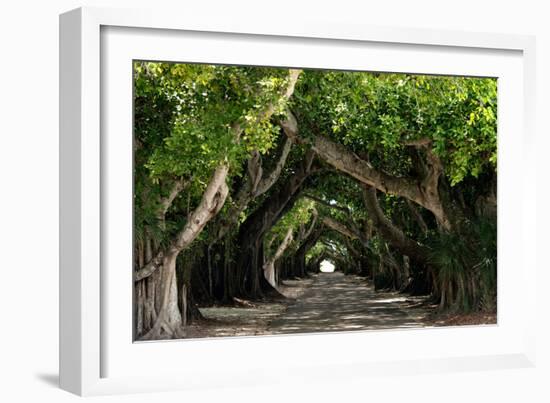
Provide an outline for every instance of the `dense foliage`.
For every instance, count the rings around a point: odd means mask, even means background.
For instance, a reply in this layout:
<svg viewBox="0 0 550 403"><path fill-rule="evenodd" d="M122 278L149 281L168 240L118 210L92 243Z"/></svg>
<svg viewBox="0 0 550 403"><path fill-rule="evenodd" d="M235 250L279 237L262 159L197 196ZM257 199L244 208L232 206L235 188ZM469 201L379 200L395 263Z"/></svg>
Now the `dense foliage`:
<svg viewBox="0 0 550 403"><path fill-rule="evenodd" d="M336 72L314 71L304 75L295 98L295 108L300 117L303 129L330 136L360 154L368 154L373 162L399 173L404 173L411 168L410 158L402 158L406 141L432 139L435 152L444 160L447 175L453 184L459 183L467 176L477 177L484 170L496 168L497 157L496 148L496 99L497 83L494 79L355 72Z"/></svg>
<svg viewBox="0 0 550 403"><path fill-rule="evenodd" d="M195 303L231 302L234 297L260 298L275 294L277 285L284 277L301 276L318 269L323 258L333 262L338 270L370 277L377 288L389 288L412 293L429 293L442 309L467 310L496 309L496 238L497 86L496 79L355 72L143 62L134 63L134 199L136 291L141 299L137 309L137 335L145 337L176 337L175 324L185 324ZM274 271L266 284L263 271L267 262ZM167 257L173 256L177 270L170 272Z"/></svg>

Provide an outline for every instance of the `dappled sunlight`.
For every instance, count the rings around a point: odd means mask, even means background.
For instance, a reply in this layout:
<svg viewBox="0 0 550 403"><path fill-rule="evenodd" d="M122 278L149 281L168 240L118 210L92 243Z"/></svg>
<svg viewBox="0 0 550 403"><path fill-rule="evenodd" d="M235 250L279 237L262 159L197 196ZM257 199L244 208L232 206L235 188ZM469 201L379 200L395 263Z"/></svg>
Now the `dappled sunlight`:
<svg viewBox="0 0 550 403"><path fill-rule="evenodd" d="M405 297L397 297L395 298L391 298L379 300L378 302L382 303L386 303L401 302L407 301L407 298Z"/></svg>
<svg viewBox="0 0 550 403"><path fill-rule="evenodd" d="M268 330L270 334L297 333L335 331L422 327L428 314L429 310L418 306L426 298L404 296L395 292L375 292L371 284L357 277L336 272L325 272L316 276L314 281L301 298L291 305L285 313L271 322Z"/></svg>
<svg viewBox="0 0 550 403"><path fill-rule="evenodd" d="M256 301L252 306L242 307L229 306L201 307L201 312L208 320L200 325L193 325L188 328L186 337L218 337L297 333L350 331L384 329L415 328L428 326L426 320L430 310L421 304L427 298L406 296L394 292L375 292L371 283L362 278L337 272L324 272L304 279L283 281L279 289L285 296L292 296L284 302L275 303Z"/></svg>

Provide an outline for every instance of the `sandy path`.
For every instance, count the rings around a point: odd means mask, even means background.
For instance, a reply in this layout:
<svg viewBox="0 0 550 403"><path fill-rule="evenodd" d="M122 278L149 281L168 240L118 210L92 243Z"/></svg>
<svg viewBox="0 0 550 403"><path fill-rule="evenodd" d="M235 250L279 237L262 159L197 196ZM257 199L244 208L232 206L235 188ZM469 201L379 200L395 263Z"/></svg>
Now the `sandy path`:
<svg viewBox="0 0 550 403"><path fill-rule="evenodd" d="M331 331L363 330L389 328L401 328L425 326L423 322L429 313L428 309L418 306L425 299L421 297L412 297L395 293L374 292L373 286L366 284L364 279L353 276L345 276L341 273L321 273L313 277L313 282L301 297L289 306L287 310L271 322L266 332L271 334Z"/></svg>
<svg viewBox="0 0 550 403"><path fill-rule="evenodd" d="M412 297L394 292L374 292L372 285L363 278L339 273L320 273L303 280L286 280L279 290L288 300L281 302L254 302L251 307L216 307L200 308L207 321L194 324L188 327L187 338L217 337L319 332L418 327L426 326L426 319L430 311L421 305L426 297Z"/></svg>
<svg viewBox="0 0 550 403"><path fill-rule="evenodd" d="M314 282L314 278L306 278L308 279L285 280L278 290L288 299L284 301L270 302L253 301L249 307L239 306L233 306L229 307L225 306L203 307L199 309L203 315L207 320L195 323L187 327L186 338L222 337L235 336L253 336L258 335L271 334L268 328L270 322L284 313L289 305L293 303L296 299L301 297L308 288Z"/></svg>

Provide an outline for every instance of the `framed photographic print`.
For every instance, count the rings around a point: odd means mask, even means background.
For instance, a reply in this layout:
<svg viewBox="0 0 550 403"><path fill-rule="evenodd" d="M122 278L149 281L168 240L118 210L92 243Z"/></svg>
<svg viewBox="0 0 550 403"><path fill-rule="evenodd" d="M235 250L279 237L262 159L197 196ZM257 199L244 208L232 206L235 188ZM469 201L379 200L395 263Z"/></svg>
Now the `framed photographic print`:
<svg viewBox="0 0 550 403"><path fill-rule="evenodd" d="M301 376L319 377L320 367L342 376L523 367L532 365L534 356L532 312L535 285L525 280L536 272L529 243L521 240L536 226L531 200L516 189L532 185L530 105L534 84L533 39L525 36L370 27L309 22L294 26L202 18L150 11L85 8L63 14L60 19L60 185L60 352L60 384L65 390L84 395L255 384Z"/></svg>

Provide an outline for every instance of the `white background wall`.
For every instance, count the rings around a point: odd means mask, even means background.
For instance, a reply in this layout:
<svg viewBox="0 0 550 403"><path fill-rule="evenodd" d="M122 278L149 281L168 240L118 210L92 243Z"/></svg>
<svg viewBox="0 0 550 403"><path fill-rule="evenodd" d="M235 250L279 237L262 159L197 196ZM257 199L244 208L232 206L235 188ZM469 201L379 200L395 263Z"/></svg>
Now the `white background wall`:
<svg viewBox="0 0 550 403"><path fill-rule="evenodd" d="M294 402L300 400L345 402L358 400L446 402L489 401L550 402L549 304L547 296L549 277L545 270L550 266L542 260L549 238L541 229L550 227L549 213L550 193L547 186L550 169L547 163L550 143L547 117L550 110L549 94L550 50L549 11L545 10L545 2L527 0L510 2L470 0L450 1L395 1L318 1L281 0L266 2L195 0L73 1L5 0L0 7L0 137L0 229L2 258L0 264L0 401L61 402L76 401L76 397L57 389L58 283L58 14L81 5L151 7L184 6L187 12L216 13L230 17L232 13L244 13L251 18L267 18L280 20L318 17L323 19L380 25L460 29L478 31L535 34L538 39L538 69L537 120L539 160L538 217L541 225L538 234L540 276L537 280L540 321L538 351L539 363L536 369L424 376L379 377L342 384L311 384L299 389L282 387L225 390L93 398L98 401L134 402L173 401L199 402L222 401Z"/></svg>

